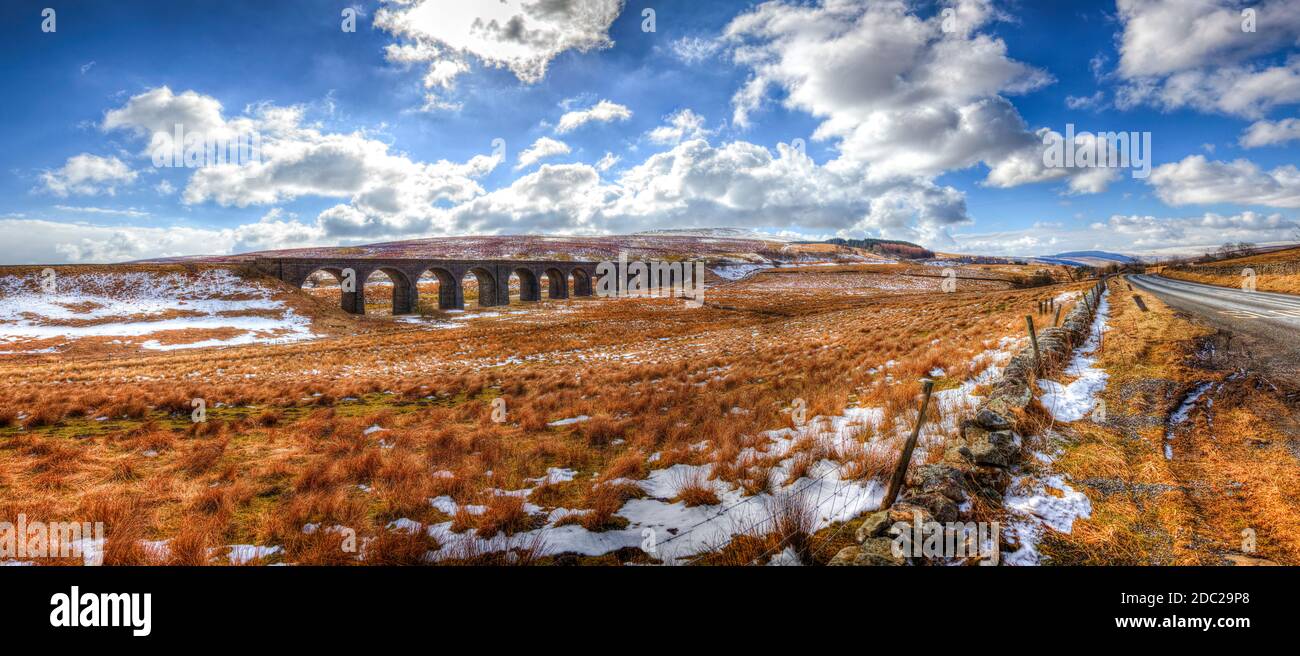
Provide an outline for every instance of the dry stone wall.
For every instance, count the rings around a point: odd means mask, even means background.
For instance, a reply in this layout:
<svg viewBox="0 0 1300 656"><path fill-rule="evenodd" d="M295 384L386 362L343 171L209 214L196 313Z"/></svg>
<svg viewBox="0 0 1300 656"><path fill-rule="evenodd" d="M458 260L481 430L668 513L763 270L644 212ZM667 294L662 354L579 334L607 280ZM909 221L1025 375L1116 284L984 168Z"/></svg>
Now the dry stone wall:
<svg viewBox="0 0 1300 656"><path fill-rule="evenodd" d="M1088 338L1099 303L1106 290L1106 281L1102 280L1086 293L1084 299L1068 313L1060 327L1047 328L1038 333L1038 358L1031 344L1011 358L973 419L963 422L960 444L949 449L940 463L923 465L912 469L909 485L891 507L876 511L866 517L855 535L860 545L843 548L831 561L829 565L904 565L907 560L893 552L889 529L896 523L954 522L961 517L960 505L975 495L1000 503L1011 482L1011 469L1021 461L1023 438L1017 428L1017 419L1033 400L1033 386L1037 377L1059 371L1075 349Z"/></svg>

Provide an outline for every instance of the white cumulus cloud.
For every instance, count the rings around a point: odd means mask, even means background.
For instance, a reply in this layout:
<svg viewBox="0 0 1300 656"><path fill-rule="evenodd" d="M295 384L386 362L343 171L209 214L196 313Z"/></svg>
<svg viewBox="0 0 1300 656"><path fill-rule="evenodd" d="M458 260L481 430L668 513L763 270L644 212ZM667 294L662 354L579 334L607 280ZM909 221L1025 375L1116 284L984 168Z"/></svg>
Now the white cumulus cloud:
<svg viewBox="0 0 1300 656"><path fill-rule="evenodd" d="M102 193L114 196L118 186L133 183L139 174L116 157L103 157L87 153L83 153L67 159L63 167L43 172L40 177L44 190L61 197L71 194L84 195L94 195Z"/></svg>
<svg viewBox="0 0 1300 656"><path fill-rule="evenodd" d="M564 114L559 121L556 131L561 134L567 133L591 122L625 121L632 116L631 110L626 106L606 100L600 100L598 103L586 109L571 111Z"/></svg>
<svg viewBox="0 0 1300 656"><path fill-rule="evenodd" d="M1253 148L1283 144L1295 140L1300 140L1300 119L1292 118L1288 118L1277 121L1261 120L1249 126L1238 142L1245 148Z"/></svg>
<svg viewBox="0 0 1300 656"><path fill-rule="evenodd" d="M1172 205L1231 203L1286 208L1300 208L1300 170L1293 165L1280 166L1266 171L1250 160L1238 159L1230 162L1207 159L1204 155L1191 155L1178 162L1161 165L1153 170L1148 180L1162 201Z"/></svg>
<svg viewBox="0 0 1300 656"><path fill-rule="evenodd" d="M506 68L524 83L535 83L543 78L550 63L559 55L570 50L582 52L613 46L608 30L623 9L623 0L497 0L483 2L429 0L385 0L385 5L375 13L374 25L400 41L387 47L389 61L405 64L423 63L428 66L426 107L444 107L452 105L437 95L453 88L455 79L467 71L471 58L487 66Z"/></svg>
<svg viewBox="0 0 1300 656"><path fill-rule="evenodd" d="M181 196L186 204L209 202L238 207L279 203L306 196L348 199L355 209L386 215L395 226L408 221L418 226L426 224L429 206L463 201L485 192L476 180L498 165L498 158L481 155L463 163L445 161L421 162L390 152L389 145L362 132L330 133L304 126L302 108L262 104L250 108L251 114L227 118L217 99L191 91L175 94L165 86L131 97L124 106L107 112L102 129L130 131L150 144L148 150L174 148L173 127L182 123L186 132L238 133L254 132L260 135L260 158L195 168Z"/></svg>
<svg viewBox="0 0 1300 656"><path fill-rule="evenodd" d="M652 142L657 144L674 145L683 141L708 137L712 132L705 128L705 118L690 109L686 108L673 113L666 117L666 124L650 130L646 136Z"/></svg>
<svg viewBox="0 0 1300 656"><path fill-rule="evenodd" d="M751 70L751 77L733 97L733 124L749 127L774 88L784 90L783 104L790 109L801 110L821 120L812 139L835 141L840 153L839 166L860 168L873 179L930 177L983 162L993 166L1009 156L1041 145L1005 96L1035 90L1053 81L1048 73L1010 58L1004 42L979 30L1003 16L985 0L961 0L955 4L953 29L945 32L942 14L923 17L915 13L921 2L828 2L818 5L766 2L734 19L724 31L736 63Z"/></svg>
<svg viewBox="0 0 1300 656"><path fill-rule="evenodd" d="M544 159L571 153L571 148L563 142L547 137L541 137L519 155L515 170L521 170L529 167Z"/></svg>
<svg viewBox="0 0 1300 656"><path fill-rule="evenodd" d="M1259 59L1292 48L1300 41L1300 14L1293 0L1262 0L1249 4L1235 0L1117 0L1118 17L1122 25L1118 73L1126 82L1116 98L1121 109L1147 103L1164 109L1187 108L1257 118L1272 107L1300 102L1300 58L1292 56L1279 65Z"/></svg>

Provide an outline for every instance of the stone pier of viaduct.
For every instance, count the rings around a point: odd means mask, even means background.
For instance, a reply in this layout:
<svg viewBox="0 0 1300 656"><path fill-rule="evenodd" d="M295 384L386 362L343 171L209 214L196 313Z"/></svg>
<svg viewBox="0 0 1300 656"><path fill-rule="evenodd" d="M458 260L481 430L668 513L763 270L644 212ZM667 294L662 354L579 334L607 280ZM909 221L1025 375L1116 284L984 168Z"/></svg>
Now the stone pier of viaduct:
<svg viewBox="0 0 1300 656"><path fill-rule="evenodd" d="M259 270L297 287L303 286L312 274L322 270L342 283L350 277L355 283L354 291L343 291L342 309L353 314L365 314L365 284L375 271L383 271L392 282L392 298L393 314L411 314L417 311L419 294L418 281L428 272L438 280L439 309L464 309L465 301L462 281L472 273L479 289L478 303L482 308L509 304L509 281L512 274L520 279L520 301L539 301L542 297L542 285L545 280L548 298L567 298L571 296L591 296L595 287L596 262L398 258L259 258L255 262Z"/></svg>

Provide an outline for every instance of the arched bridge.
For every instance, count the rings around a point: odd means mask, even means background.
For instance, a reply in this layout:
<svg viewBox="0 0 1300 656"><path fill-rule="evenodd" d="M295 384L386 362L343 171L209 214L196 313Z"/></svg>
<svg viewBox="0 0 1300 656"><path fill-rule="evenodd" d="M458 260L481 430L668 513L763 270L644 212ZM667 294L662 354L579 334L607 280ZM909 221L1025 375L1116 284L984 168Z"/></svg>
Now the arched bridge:
<svg viewBox="0 0 1300 656"><path fill-rule="evenodd" d="M520 279L520 301L540 301L545 283L548 298L567 298L571 296L591 296L595 287L597 263L567 261L479 260L403 258L259 258L255 262L258 269L289 284L302 287L315 272L324 271L343 283L349 271L355 281L355 291L342 293L342 308L352 314L365 314L365 283L374 272L383 271L392 282L392 298L393 314L410 314L417 311L420 279L428 272L437 278L438 285L438 308L443 309L464 309L465 301L462 281L472 273L479 288L478 302L481 307L507 305L509 301L509 281L512 274Z"/></svg>

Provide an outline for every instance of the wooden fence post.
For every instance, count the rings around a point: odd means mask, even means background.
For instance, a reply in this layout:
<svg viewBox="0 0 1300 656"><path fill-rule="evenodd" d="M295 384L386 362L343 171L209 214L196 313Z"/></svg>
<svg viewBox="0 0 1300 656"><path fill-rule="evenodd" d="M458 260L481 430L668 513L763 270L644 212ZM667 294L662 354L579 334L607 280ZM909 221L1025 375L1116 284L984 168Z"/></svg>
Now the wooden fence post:
<svg viewBox="0 0 1300 656"><path fill-rule="evenodd" d="M1033 348L1035 360L1035 370L1036 372L1041 369L1041 362L1038 343L1037 345L1036 334L1032 316L1026 315L1026 320L1029 334Z"/></svg>
<svg viewBox="0 0 1300 656"><path fill-rule="evenodd" d="M1058 305L1055 312L1055 319L1053 323L1053 327L1059 327L1060 320L1063 307Z"/></svg>
<svg viewBox="0 0 1300 656"><path fill-rule="evenodd" d="M923 400L916 424L904 447L892 476L880 509L887 509L893 505L904 482L907 470L922 427L924 423L934 384L933 380L924 380L923 385Z"/></svg>

